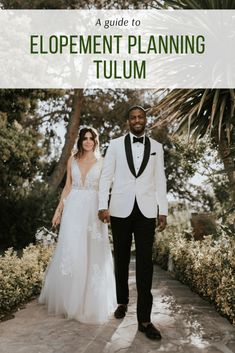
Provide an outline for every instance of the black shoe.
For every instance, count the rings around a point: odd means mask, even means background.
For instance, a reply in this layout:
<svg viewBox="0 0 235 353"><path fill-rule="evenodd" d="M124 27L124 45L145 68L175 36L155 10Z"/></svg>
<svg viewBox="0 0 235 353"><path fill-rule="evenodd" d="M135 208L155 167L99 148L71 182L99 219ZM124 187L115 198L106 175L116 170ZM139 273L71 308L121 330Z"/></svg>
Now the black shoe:
<svg viewBox="0 0 235 353"><path fill-rule="evenodd" d="M151 323L149 323L146 327L140 323L138 325L138 330L144 333L145 333L146 337L153 340L159 340L161 339L161 335L158 329Z"/></svg>
<svg viewBox="0 0 235 353"><path fill-rule="evenodd" d="M118 305L118 306L114 313L115 318L120 319L125 317L127 310L127 305L125 304L122 304Z"/></svg>

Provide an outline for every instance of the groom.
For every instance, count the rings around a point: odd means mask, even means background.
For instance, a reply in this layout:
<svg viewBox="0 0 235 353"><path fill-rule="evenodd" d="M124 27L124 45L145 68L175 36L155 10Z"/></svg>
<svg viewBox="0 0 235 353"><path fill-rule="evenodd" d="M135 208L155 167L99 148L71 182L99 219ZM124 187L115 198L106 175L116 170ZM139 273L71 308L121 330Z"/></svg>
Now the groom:
<svg viewBox="0 0 235 353"><path fill-rule="evenodd" d="M153 270L152 253L156 223L156 219L158 215L158 231L164 230L166 226L167 207L166 188L162 145L156 141L146 136L145 129L147 120L145 110L140 106L132 106L128 112L129 133L122 137L112 140L106 154L100 181L99 194L99 217L101 221L106 223L111 222L114 250L115 275L118 307L113 315L117 318L122 318L126 315L129 298L128 277L132 238L132 234L134 235L136 251L136 279L138 296L137 301L137 308L138 330L145 333L149 339L162 339L159 331L151 322L152 296L151 291ZM109 209L108 204L110 187L112 188Z"/></svg>

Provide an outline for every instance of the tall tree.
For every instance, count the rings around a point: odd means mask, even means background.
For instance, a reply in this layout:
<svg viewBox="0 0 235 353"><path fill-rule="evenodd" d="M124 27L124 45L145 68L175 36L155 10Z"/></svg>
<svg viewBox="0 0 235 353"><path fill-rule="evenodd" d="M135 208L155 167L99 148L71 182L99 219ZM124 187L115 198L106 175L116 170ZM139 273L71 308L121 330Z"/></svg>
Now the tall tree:
<svg viewBox="0 0 235 353"><path fill-rule="evenodd" d="M72 108L69 119L66 133L65 137L65 141L59 161L50 177L48 182L48 186L49 192L54 192L57 188L61 182L65 173L66 169L66 165L77 137L80 124L80 115L83 99L83 90L74 90L72 101Z"/></svg>

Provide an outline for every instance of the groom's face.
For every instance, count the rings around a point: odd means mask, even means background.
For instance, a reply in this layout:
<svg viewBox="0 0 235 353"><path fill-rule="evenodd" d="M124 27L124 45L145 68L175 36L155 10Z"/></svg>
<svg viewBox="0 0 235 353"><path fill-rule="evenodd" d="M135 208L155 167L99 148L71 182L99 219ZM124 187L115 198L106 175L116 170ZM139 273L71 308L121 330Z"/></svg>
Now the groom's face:
<svg viewBox="0 0 235 353"><path fill-rule="evenodd" d="M133 134L137 136L141 136L144 132L146 124L147 121L145 112L140 109L137 108L130 111L128 119L129 126L130 130Z"/></svg>

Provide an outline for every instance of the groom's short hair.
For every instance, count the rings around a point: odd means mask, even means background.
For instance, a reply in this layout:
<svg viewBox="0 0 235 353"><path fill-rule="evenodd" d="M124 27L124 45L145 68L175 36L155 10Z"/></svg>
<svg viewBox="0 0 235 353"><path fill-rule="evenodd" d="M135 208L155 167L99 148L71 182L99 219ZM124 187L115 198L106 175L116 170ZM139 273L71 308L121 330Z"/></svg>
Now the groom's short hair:
<svg viewBox="0 0 235 353"><path fill-rule="evenodd" d="M127 114L127 119L129 119L130 112L137 109L142 110L144 113L146 118L146 111L142 106L138 105L133 105L135 106L132 106L128 109Z"/></svg>

